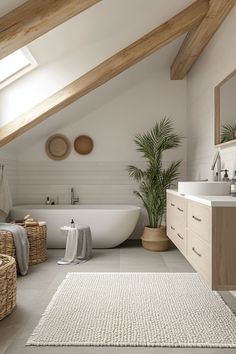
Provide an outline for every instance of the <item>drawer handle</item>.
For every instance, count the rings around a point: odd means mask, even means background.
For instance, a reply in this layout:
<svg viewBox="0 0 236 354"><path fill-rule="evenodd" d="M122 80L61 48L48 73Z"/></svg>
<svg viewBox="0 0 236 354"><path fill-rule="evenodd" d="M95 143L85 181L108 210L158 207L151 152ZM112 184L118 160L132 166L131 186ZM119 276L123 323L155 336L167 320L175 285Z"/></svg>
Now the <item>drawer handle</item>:
<svg viewBox="0 0 236 354"><path fill-rule="evenodd" d="M182 209L178 207L177 209L181 212L183 212L183 209Z"/></svg>
<svg viewBox="0 0 236 354"><path fill-rule="evenodd" d="M199 218L193 215L192 214L192 218L197 221L200 222L203 220Z"/></svg>
<svg viewBox="0 0 236 354"><path fill-rule="evenodd" d="M174 207L176 205L172 203L171 202L171 206Z"/></svg>
<svg viewBox="0 0 236 354"><path fill-rule="evenodd" d="M176 230L175 229L172 225L171 228L172 230Z"/></svg>
<svg viewBox="0 0 236 354"><path fill-rule="evenodd" d="M192 248L192 250L197 256L201 257L202 255L198 252L196 250L193 246Z"/></svg>
<svg viewBox="0 0 236 354"><path fill-rule="evenodd" d="M180 239L184 240L183 239L185 238L178 233L177 234L177 235Z"/></svg>

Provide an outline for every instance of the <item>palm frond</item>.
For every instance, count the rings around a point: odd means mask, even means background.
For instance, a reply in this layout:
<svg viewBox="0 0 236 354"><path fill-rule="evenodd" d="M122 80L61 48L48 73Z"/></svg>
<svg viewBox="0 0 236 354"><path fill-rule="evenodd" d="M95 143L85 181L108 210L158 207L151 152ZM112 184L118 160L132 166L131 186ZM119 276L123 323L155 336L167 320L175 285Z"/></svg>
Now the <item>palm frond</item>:
<svg viewBox="0 0 236 354"><path fill-rule="evenodd" d="M136 167L137 166L129 165L127 168L129 176L138 182L140 182L142 179L144 175L144 173L141 169Z"/></svg>
<svg viewBox="0 0 236 354"><path fill-rule="evenodd" d="M180 175L179 168L181 164L182 161L180 159L179 161L173 162L170 165L167 169L163 171L162 179L163 183L163 188L168 189L172 187L174 182L177 180Z"/></svg>
<svg viewBox="0 0 236 354"><path fill-rule="evenodd" d="M153 128L148 132L136 135L134 140L137 146L137 151L141 152L143 157L148 161L147 168L144 170L131 165L127 168L129 176L139 183L139 191L134 191L135 195L142 200L143 205L147 211L150 227L160 227L166 210L166 190L172 186L179 177L179 169L181 161L172 162L167 168L163 168L162 159L162 153L166 150L174 148L180 145L182 137L174 133L173 122L168 118L164 117L160 122L155 124Z"/></svg>

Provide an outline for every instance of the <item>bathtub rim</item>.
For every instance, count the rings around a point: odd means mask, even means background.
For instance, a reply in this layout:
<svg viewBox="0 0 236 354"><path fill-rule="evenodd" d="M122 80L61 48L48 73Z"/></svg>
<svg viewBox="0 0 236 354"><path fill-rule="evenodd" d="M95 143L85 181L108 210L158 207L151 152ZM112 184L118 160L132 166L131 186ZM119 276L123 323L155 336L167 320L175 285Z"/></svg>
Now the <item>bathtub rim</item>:
<svg viewBox="0 0 236 354"><path fill-rule="evenodd" d="M124 211L129 212L127 211L142 210L141 206L128 204L77 204L79 205L63 204L50 205L42 204L21 204L19 205L15 205L11 207L11 210L15 210L17 209L22 210L26 209L39 210L53 210L51 211L60 210L69 210L73 209L73 210L100 211Z"/></svg>

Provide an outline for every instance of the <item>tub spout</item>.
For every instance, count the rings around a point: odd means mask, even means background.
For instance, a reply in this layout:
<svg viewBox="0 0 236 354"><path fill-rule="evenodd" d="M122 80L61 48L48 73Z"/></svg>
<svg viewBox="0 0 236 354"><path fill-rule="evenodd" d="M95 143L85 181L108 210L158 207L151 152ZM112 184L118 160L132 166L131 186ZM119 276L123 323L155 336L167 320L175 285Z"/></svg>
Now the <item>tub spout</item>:
<svg viewBox="0 0 236 354"><path fill-rule="evenodd" d="M79 196L75 197L74 188L71 188L71 205L79 204Z"/></svg>

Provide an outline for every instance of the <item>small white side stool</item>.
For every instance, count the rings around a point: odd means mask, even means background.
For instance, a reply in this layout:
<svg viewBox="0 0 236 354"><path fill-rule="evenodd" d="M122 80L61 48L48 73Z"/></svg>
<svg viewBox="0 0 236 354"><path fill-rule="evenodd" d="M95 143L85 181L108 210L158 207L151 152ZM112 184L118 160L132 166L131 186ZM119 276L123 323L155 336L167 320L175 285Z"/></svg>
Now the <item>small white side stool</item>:
<svg viewBox="0 0 236 354"><path fill-rule="evenodd" d="M76 264L81 262L85 262L92 257L92 240L90 227L86 225L77 225L73 228L69 226L64 226L60 228L63 233L67 236L67 240L66 244L65 255L62 259L57 262L59 265Z"/></svg>

